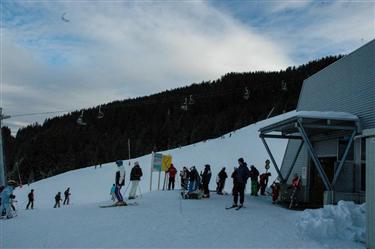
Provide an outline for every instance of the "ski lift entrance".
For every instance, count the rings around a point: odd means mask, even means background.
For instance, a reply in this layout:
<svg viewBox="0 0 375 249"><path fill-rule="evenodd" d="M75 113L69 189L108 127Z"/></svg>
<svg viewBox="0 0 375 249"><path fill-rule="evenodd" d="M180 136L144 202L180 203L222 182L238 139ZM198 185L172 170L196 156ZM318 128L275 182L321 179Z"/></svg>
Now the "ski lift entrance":
<svg viewBox="0 0 375 249"><path fill-rule="evenodd" d="M81 111L81 113L76 122L77 122L77 124L85 126L86 124L87 126L87 123L83 121L83 115L84 111Z"/></svg>
<svg viewBox="0 0 375 249"><path fill-rule="evenodd" d="M245 89L243 97L246 101L247 100L250 98L250 92L246 86Z"/></svg>
<svg viewBox="0 0 375 249"><path fill-rule="evenodd" d="M104 114L101 110L101 106L99 106L98 115L97 114L97 119L102 119L104 116Z"/></svg>

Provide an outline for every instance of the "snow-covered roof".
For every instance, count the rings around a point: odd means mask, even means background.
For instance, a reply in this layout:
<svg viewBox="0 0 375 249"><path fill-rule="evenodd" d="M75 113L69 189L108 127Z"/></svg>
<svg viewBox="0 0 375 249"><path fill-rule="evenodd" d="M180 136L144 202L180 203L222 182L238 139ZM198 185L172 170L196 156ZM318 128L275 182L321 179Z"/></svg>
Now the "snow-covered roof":
<svg viewBox="0 0 375 249"><path fill-rule="evenodd" d="M324 111L293 111L279 115L267 120L266 125L265 125L258 130L261 131L268 127L280 125L292 121L300 119L325 120L337 121L350 122L355 122L359 121L359 120L358 116L352 114L347 112Z"/></svg>

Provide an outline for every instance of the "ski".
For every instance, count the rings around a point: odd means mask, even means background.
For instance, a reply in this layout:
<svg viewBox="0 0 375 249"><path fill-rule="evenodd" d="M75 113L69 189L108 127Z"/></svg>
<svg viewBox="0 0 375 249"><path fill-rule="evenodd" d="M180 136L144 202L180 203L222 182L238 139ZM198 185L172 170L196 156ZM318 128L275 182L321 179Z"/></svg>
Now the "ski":
<svg viewBox="0 0 375 249"><path fill-rule="evenodd" d="M135 206L139 204L136 202L127 202L129 203L119 205L114 204L106 205L101 205L98 207L102 208L105 208L118 207Z"/></svg>
<svg viewBox="0 0 375 249"><path fill-rule="evenodd" d="M225 209L227 210L235 208L237 208L237 206L232 206L230 207L226 207Z"/></svg>
<svg viewBox="0 0 375 249"><path fill-rule="evenodd" d="M234 210L240 210L241 208L245 208L243 206L239 206Z"/></svg>

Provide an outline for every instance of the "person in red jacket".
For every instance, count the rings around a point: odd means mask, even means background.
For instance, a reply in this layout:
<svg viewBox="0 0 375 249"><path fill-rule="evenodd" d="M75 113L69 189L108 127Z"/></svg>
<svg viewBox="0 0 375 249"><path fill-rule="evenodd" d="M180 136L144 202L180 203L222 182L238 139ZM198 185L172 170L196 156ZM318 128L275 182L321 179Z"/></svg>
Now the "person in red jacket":
<svg viewBox="0 0 375 249"><path fill-rule="evenodd" d="M271 187L272 191L272 203L275 204L279 196L280 188L280 182L279 184L278 180L276 180L272 183Z"/></svg>
<svg viewBox="0 0 375 249"><path fill-rule="evenodd" d="M261 195L265 195L265 190L268 184L268 180L271 175L272 174L268 172L266 173L261 174L259 178L260 180L260 189Z"/></svg>
<svg viewBox="0 0 375 249"><path fill-rule="evenodd" d="M168 191L169 189L170 191L172 187L172 190L174 190L175 184L175 178L177 171L173 164L171 164L171 165L167 171L167 172L169 175Z"/></svg>
<svg viewBox="0 0 375 249"><path fill-rule="evenodd" d="M298 195L300 190L302 186L301 180L297 173L293 175L295 176L294 177L292 181L292 185L291 188L293 189L292 192L290 199L291 200L289 208L291 208L298 205L297 200Z"/></svg>

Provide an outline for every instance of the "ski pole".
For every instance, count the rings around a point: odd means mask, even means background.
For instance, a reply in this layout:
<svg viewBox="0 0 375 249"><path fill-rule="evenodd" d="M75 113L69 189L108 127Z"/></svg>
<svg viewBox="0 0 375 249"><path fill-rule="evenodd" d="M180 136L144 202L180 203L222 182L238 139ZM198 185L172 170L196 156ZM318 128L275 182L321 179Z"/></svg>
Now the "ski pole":
<svg viewBox="0 0 375 249"><path fill-rule="evenodd" d="M142 193L140 185L138 183L138 187L141 199L142 199Z"/></svg>
<svg viewBox="0 0 375 249"><path fill-rule="evenodd" d="M130 180L124 192L124 196L125 195L127 190L130 185L130 181L131 182Z"/></svg>

